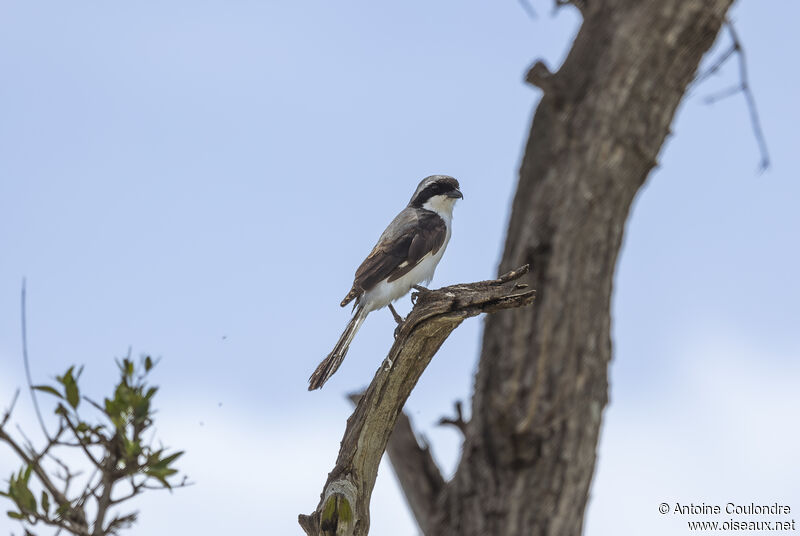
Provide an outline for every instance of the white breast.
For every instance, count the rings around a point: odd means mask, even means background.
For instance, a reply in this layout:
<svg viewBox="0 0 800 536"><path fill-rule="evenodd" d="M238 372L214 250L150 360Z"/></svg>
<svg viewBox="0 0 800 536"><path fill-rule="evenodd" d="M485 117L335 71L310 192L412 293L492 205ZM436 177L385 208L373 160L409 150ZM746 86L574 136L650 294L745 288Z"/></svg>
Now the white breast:
<svg viewBox="0 0 800 536"><path fill-rule="evenodd" d="M446 227L446 234L442 245L434 255L428 254L411 270L400 278L392 282L382 281L373 288L365 293L360 301L368 312L381 308L398 299L408 293L412 286L422 283L426 284L433 278L435 270L444 253L451 235L452 212L456 199L441 194L433 197L422 206L426 209L435 212L444 220Z"/></svg>
<svg viewBox="0 0 800 536"><path fill-rule="evenodd" d="M451 212L444 218L446 225L446 234L442 245L434 255L428 254L411 270L406 274L393 282L382 281L369 291L364 294L362 302L368 312L379 309L400 298L408 293L412 286L420 284L426 284L433 278L435 270L444 253L451 235Z"/></svg>

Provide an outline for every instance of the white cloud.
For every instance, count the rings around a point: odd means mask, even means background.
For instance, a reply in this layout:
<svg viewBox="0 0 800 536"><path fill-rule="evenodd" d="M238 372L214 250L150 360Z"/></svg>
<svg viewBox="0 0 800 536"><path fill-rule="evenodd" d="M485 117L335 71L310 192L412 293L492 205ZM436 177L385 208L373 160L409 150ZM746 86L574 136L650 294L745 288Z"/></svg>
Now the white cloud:
<svg viewBox="0 0 800 536"><path fill-rule="evenodd" d="M630 534L671 535L688 533L686 520L728 520L725 515L717 517L664 515L657 512L660 502L724 504L728 501L787 504L800 513L800 466L796 459L800 433L797 423L797 409L800 405L800 363L796 360L769 355L727 336L691 343L673 363L675 383L635 402L625 399L624 389L612 390L613 403L607 411L599 451L598 468L586 521L586 534ZM142 517L130 534L164 535L178 533L205 534L238 533L302 534L295 517L315 508L324 480L333 466L348 410L341 408L313 416L313 427L290 408L259 413L227 406L218 412L198 411L206 402L160 400L157 428L166 445L187 450L180 464L196 485L170 493L149 492L135 503ZM412 535L418 532L388 464L383 463L372 499L372 534ZM19 422L34 423L30 403L22 396L15 416ZM0 477L18 465L6 448L0 448ZM449 457L452 445L435 444L438 455ZM12 529L7 519L1 519L0 533ZM0 384L4 394L13 392Z"/></svg>
<svg viewBox="0 0 800 536"><path fill-rule="evenodd" d="M191 422L177 415L164 421L159 425L173 437L180 437L181 447L188 451L181 465L197 484L192 487L175 491L172 495L152 493L140 501L142 516L137 532L151 535L184 533L199 534L303 534L297 522L297 514L311 512L316 506L328 472L333 468L346 416L342 415L316 421L312 425L290 416L242 416L238 418L211 419L200 426L193 418ZM372 534L415 534L417 530L388 465L384 463L381 467L372 499Z"/></svg>
<svg viewBox="0 0 800 536"><path fill-rule="evenodd" d="M599 452L599 462L586 522L586 534L628 534L671 535L688 533L688 520L728 521L733 516L695 516L663 515L658 512L659 503L700 503L724 505L730 501L746 504L785 504L800 513L800 466L797 462L797 446L800 441L797 419L800 396L797 386L800 370L797 361L765 354L730 337L718 337L693 343L674 364L680 382L670 388L666 397L650 399L640 404L612 404L607 412ZM758 521L757 517L740 516L732 518L738 521Z"/></svg>

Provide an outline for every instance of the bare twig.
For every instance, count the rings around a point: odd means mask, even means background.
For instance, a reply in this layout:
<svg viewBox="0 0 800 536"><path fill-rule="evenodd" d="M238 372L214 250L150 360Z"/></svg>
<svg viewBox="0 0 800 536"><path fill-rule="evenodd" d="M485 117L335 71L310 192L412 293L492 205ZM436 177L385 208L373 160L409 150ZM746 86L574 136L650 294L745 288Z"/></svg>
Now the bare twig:
<svg viewBox="0 0 800 536"><path fill-rule="evenodd" d="M87 457L92 463L96 467L101 471L105 470L104 466L95 457L90 451L88 445L83 441L79 441L78 443L80 447L84 452ZM80 438L80 435L76 427L68 417L64 415L63 419L75 437Z"/></svg>
<svg viewBox="0 0 800 536"><path fill-rule="evenodd" d="M746 100L755 137L759 146L760 152L762 157L760 165L760 172L766 170L770 164L769 156L765 139L762 129L754 95L750 86L747 68L745 53L737 33L732 23L728 20L726 24L732 38L737 45L740 76L742 81L741 88Z"/></svg>
<svg viewBox="0 0 800 536"><path fill-rule="evenodd" d="M63 472L63 476L57 475L64 483L64 489L63 493L68 496L70 484L74 478L79 476L84 472L80 471L73 472L66 463L65 463L59 458L52 453L48 453L47 456L52 460L60 467Z"/></svg>
<svg viewBox="0 0 800 536"><path fill-rule="evenodd" d="M4 413L2 420L0 420L0 428L2 428L8 421L14 408L20 394L20 390L16 389L13 397L11 402L8 407Z"/></svg>
<svg viewBox="0 0 800 536"><path fill-rule="evenodd" d="M33 385L28 354L27 342L26 315L26 281L24 277L22 281L21 298L21 325L22 347L22 353L28 386L38 420L45 437L50 441L51 439L43 419Z"/></svg>
<svg viewBox="0 0 800 536"><path fill-rule="evenodd" d="M738 50L737 43L733 43L724 53L719 56L705 72L699 74L695 77L694 84L698 85L718 72L731 56Z"/></svg>
<svg viewBox="0 0 800 536"><path fill-rule="evenodd" d="M0 427L0 441L6 442L23 462L27 465L31 466L33 471L42 484L53 497L59 505L70 503L65 495L59 491L40 464L34 462L17 442Z"/></svg>
<svg viewBox="0 0 800 536"><path fill-rule="evenodd" d="M463 403L459 400L454 403L456 413L455 417L451 419L451 418L442 417L437 424L441 425L450 425L454 426L460 430L462 434L466 434L466 429L467 423L463 416Z"/></svg>
<svg viewBox="0 0 800 536"><path fill-rule="evenodd" d="M695 78L694 85L699 84L718 72L727 61L736 54L738 60L739 74L739 83L735 85L708 96L704 99L704 103L710 105L741 92L744 96L751 124L761 157L759 165L759 173L764 171L770 167L770 160L767 143L763 132L754 94L750 86L745 51L740 38L732 22L727 17L724 24L733 42L707 70Z"/></svg>

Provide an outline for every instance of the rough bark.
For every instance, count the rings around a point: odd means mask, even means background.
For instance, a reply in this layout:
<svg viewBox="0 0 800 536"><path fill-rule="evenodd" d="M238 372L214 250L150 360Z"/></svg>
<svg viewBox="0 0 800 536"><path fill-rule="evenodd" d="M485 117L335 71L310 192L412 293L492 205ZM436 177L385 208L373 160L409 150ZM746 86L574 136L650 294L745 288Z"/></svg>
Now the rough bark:
<svg viewBox="0 0 800 536"><path fill-rule="evenodd" d="M440 526L424 531L428 535L576 535L581 534L603 410L607 402L607 369L612 353L610 334L610 302L615 264L632 200L655 164L676 110L703 57L716 38L732 0L591 0L580 4L584 22L562 67L553 75L538 61L526 79L543 90L522 162L500 272L525 263L532 265L532 287L537 289L537 307L507 311L487 318L473 401L472 419L467 426L462 458L453 480L442 490Z"/></svg>
<svg viewBox="0 0 800 536"><path fill-rule="evenodd" d="M369 503L380 461L407 398L435 353L448 336L466 317L529 305L534 300L534 293L515 281L529 270L524 267L495 280L451 286L418 294L414 308L398 329L395 342L364 395L360 397L355 411L348 421L336 465L329 475L316 509L312 514L299 516L299 523L309 536L334 535L367 535L369 528ZM428 530L434 530L432 501L440 494L444 483L428 453L419 447L407 419L403 418L396 432L394 446L412 454L402 462L394 458L410 478L404 481L414 512Z"/></svg>

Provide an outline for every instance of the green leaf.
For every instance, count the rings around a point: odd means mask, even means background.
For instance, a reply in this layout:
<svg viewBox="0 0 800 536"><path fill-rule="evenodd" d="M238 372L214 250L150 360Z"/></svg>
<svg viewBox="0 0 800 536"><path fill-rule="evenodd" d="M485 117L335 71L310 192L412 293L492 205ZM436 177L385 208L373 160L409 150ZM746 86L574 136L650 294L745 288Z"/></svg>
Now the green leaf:
<svg viewBox="0 0 800 536"><path fill-rule="evenodd" d="M57 381L63 385L68 381L72 381L73 377L72 373L74 369L74 366L71 366L65 373L63 376L58 376L56 377Z"/></svg>
<svg viewBox="0 0 800 536"><path fill-rule="evenodd" d="M125 453L128 458L134 459L140 455L142 451L139 441L131 441L126 438L123 438L124 441Z"/></svg>
<svg viewBox="0 0 800 536"><path fill-rule="evenodd" d="M68 402L72 407L73 409L77 409L80 399L78 387L76 382L70 377L70 381L65 385L66 397Z"/></svg>
<svg viewBox="0 0 800 536"><path fill-rule="evenodd" d="M49 508L50 506L49 497L46 492L42 489L41 501L42 509L44 510L45 514L48 514Z"/></svg>
<svg viewBox="0 0 800 536"><path fill-rule="evenodd" d="M149 412L150 408L150 404L147 399L143 399L138 401L134 407L133 415L135 420L141 420L146 417Z"/></svg>
<svg viewBox="0 0 800 536"><path fill-rule="evenodd" d="M124 379L128 379L133 376L134 370L134 366L133 361L125 357L120 364L120 370Z"/></svg>
<svg viewBox="0 0 800 536"><path fill-rule="evenodd" d="M153 365L153 363L152 359L149 355L145 357L144 362L144 367L146 372L148 372L152 369Z"/></svg>
<svg viewBox="0 0 800 536"><path fill-rule="evenodd" d="M8 511L7 514L9 518L21 520L25 517L20 513L11 511Z"/></svg>
<svg viewBox="0 0 800 536"><path fill-rule="evenodd" d="M21 480L27 484L29 481L32 471L32 465L28 465L26 468L24 473Z"/></svg>
<svg viewBox="0 0 800 536"><path fill-rule="evenodd" d="M166 467L170 465L171 463L184 454L184 451L179 451L167 457L160 460L157 465Z"/></svg>
<svg viewBox="0 0 800 536"><path fill-rule="evenodd" d="M156 479L166 488L171 489L171 485L167 482L166 478L178 472L174 469L164 468L150 468L144 473Z"/></svg>
<svg viewBox="0 0 800 536"><path fill-rule="evenodd" d="M14 493L17 504L21 511L25 512L27 511L32 512L36 512L36 502L35 497L28 487L27 484L27 479L17 480L17 488Z"/></svg>
<svg viewBox="0 0 800 536"><path fill-rule="evenodd" d="M51 386L47 385L38 385L31 388L33 389L47 393L57 397L63 399L63 397L56 389Z"/></svg>

